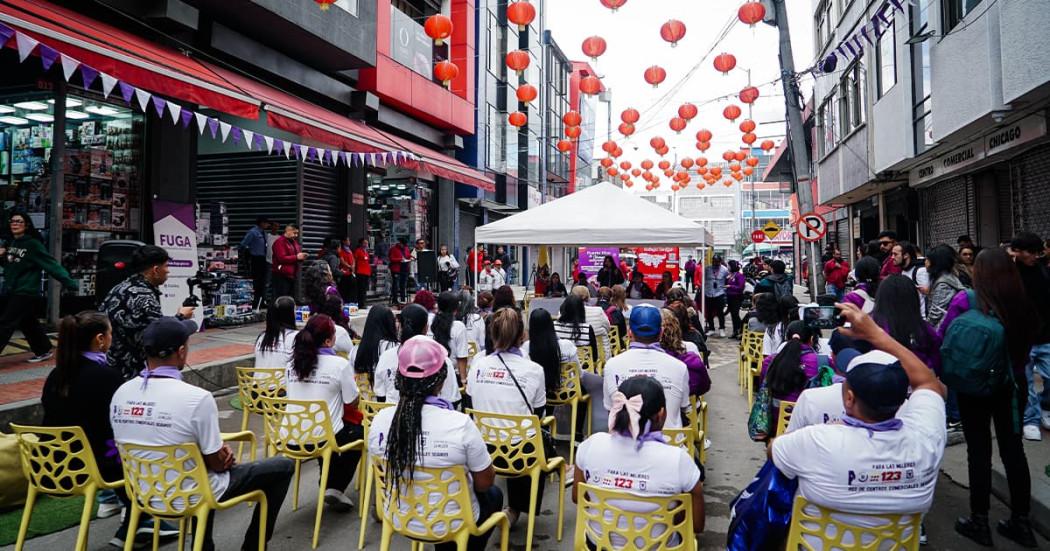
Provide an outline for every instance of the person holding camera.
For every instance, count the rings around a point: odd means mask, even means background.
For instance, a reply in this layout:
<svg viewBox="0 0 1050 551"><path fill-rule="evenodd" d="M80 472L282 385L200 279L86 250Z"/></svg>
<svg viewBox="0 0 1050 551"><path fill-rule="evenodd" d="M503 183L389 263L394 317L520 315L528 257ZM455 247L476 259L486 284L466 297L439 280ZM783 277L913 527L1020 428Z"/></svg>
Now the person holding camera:
<svg viewBox="0 0 1050 551"><path fill-rule="evenodd" d="M108 316L113 328L113 339L108 355L109 366L120 372L125 380L133 379L145 366L146 357L142 344L142 333L153 321L163 317L160 303L161 287L168 279L170 258L166 250L154 245L143 245L132 254L131 264L138 272L113 287L100 304L100 310ZM182 306L174 316L180 320L193 318L194 307Z"/></svg>

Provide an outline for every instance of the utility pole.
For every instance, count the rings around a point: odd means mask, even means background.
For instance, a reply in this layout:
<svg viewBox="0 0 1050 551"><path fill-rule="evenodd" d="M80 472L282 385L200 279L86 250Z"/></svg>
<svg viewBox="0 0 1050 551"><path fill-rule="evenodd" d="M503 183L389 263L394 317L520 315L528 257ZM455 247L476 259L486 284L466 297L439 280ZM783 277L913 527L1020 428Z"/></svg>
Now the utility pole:
<svg viewBox="0 0 1050 551"><path fill-rule="evenodd" d="M793 174L800 212L800 216L813 211L815 206L814 199L810 185L810 153L806 143L800 103L801 95L795 76L795 69L787 13L786 0L772 0L775 8L775 23L779 32L779 48L781 67L781 78L785 98L787 118L787 136L789 148L793 163ZM817 297L816 285L818 270L816 243L810 243L808 257L810 278L807 282L811 297Z"/></svg>

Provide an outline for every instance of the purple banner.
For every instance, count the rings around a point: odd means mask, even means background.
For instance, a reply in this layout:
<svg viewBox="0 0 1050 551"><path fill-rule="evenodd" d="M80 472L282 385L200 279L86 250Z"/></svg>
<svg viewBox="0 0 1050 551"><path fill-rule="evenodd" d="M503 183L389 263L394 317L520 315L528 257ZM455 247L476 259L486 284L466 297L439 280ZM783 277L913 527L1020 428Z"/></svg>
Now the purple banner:
<svg viewBox="0 0 1050 551"><path fill-rule="evenodd" d="M589 279L596 277L599 271L602 267L606 256L612 256L614 265L618 267L619 263L619 248L611 247L581 247L579 250L579 267L580 271L586 273Z"/></svg>

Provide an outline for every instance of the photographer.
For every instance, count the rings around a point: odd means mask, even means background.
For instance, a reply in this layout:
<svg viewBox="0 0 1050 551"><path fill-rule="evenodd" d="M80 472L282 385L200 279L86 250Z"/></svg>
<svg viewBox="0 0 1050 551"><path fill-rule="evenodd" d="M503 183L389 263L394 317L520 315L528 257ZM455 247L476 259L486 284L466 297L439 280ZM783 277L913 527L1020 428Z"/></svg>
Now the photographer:
<svg viewBox="0 0 1050 551"><path fill-rule="evenodd" d="M113 328L112 344L108 354L109 365L120 371L125 380L133 378L143 369L146 359L142 343L142 333L150 323L163 316L160 303L161 287L168 279L170 257L163 248L152 245L143 245L132 254L131 264L138 272L114 287L101 302L99 309L108 316ZM175 317L187 320L193 316L194 308L185 306L179 309Z"/></svg>

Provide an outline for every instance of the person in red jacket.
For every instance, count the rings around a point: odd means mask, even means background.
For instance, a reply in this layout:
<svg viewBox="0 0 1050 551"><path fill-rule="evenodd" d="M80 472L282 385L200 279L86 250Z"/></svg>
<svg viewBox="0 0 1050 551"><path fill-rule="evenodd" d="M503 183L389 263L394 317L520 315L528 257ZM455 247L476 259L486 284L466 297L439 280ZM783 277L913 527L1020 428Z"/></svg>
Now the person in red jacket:
<svg viewBox="0 0 1050 551"><path fill-rule="evenodd" d="M301 246L298 242L299 230L297 224L286 224L283 235L274 242L272 248L272 287L274 299L283 296L294 296L295 283L300 265L309 256L301 250Z"/></svg>
<svg viewBox="0 0 1050 551"><path fill-rule="evenodd" d="M407 302L407 280L409 273L409 267L407 264L410 260L411 256L411 252L408 248L406 238L402 237L398 241L388 252L389 267L391 274L391 302L395 304L403 304Z"/></svg>
<svg viewBox="0 0 1050 551"><path fill-rule="evenodd" d="M372 271L369 252L368 251L368 239L363 237L358 240L357 248L353 252L355 271L357 278L357 284L355 289L358 307L362 309L366 308L367 295L371 281Z"/></svg>
<svg viewBox="0 0 1050 551"><path fill-rule="evenodd" d="M823 273L825 280L825 286L827 294L835 295L837 301L841 302L843 298L846 281L850 272L850 266L848 262L843 260L841 252L838 248L835 248L832 254L832 258L823 266Z"/></svg>
<svg viewBox="0 0 1050 551"><path fill-rule="evenodd" d="M467 268L466 272L467 278L467 283L472 289L476 288L475 280L476 274L481 272L485 254L484 256L484 250L473 247L468 247L468 251L466 259L466 264Z"/></svg>
<svg viewBox="0 0 1050 551"><path fill-rule="evenodd" d="M882 256L882 268L880 274L880 279L884 279L890 275L901 274L903 269L894 263L892 253L893 249L898 243L896 231L888 230L884 230L878 236L878 240L880 252Z"/></svg>

